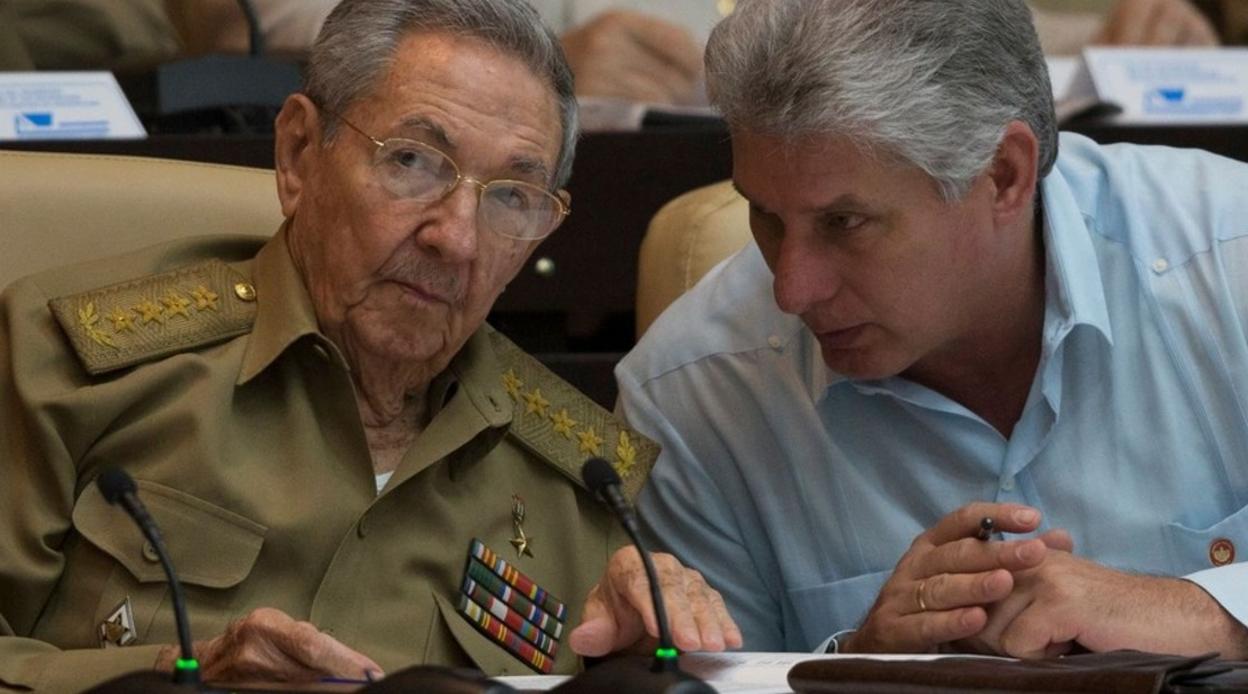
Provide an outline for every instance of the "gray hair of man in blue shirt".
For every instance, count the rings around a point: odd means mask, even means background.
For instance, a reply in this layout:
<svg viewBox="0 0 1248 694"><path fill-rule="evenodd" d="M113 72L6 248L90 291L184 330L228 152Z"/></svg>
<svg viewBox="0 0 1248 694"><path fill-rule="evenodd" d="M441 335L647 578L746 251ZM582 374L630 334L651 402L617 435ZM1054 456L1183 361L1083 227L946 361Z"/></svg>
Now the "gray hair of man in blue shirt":
<svg viewBox="0 0 1248 694"><path fill-rule="evenodd" d="M867 151L900 159L926 172L938 184L946 201L961 199L992 160L1007 126L1012 120L1027 123L1039 141L1039 177L1047 175L1058 155L1057 126L1048 72L1028 6L1021 0L745 0L712 32L706 52L706 75L711 102L721 110L731 129L783 137L817 134L844 136Z"/></svg>

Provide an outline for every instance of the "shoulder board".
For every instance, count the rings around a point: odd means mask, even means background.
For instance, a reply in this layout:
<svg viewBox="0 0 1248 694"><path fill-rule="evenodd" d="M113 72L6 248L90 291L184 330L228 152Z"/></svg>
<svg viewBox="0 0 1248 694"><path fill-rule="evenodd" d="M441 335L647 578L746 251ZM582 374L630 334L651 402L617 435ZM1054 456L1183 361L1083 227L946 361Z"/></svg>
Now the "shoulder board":
<svg viewBox="0 0 1248 694"><path fill-rule="evenodd" d="M491 342L502 369L503 386L514 403L514 414L510 432L528 448L582 486L581 467L588 458L598 456L610 462L622 479L622 490L630 500L635 500L660 451L658 444L627 427L611 413L587 397L498 332L490 329Z"/></svg>
<svg viewBox="0 0 1248 694"><path fill-rule="evenodd" d="M98 375L222 341L249 332L256 316L255 291L249 280L220 260L212 260L169 272L150 276L51 300L48 305L88 373Z"/></svg>

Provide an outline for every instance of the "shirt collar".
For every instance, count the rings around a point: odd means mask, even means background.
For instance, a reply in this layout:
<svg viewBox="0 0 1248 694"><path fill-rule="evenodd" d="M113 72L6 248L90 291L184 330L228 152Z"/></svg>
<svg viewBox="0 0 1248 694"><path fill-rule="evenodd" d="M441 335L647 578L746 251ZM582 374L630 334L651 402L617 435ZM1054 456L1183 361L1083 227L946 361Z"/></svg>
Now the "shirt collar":
<svg viewBox="0 0 1248 694"><path fill-rule="evenodd" d="M245 384L269 366L294 342L307 335L316 335L322 345L338 363L346 365L335 346L320 334L314 308L302 278L292 259L287 242L287 228L284 223L275 236L259 250L252 265L252 280L256 294L257 310L256 317L237 380L238 385Z"/></svg>
<svg viewBox="0 0 1248 694"><path fill-rule="evenodd" d="M1041 187L1041 200L1044 213L1043 235L1046 252L1046 305L1043 343L1045 355L1052 354L1075 326L1086 325L1098 330L1112 345L1112 332L1098 258L1086 220L1076 201L1067 181L1055 168L1043 181Z"/></svg>

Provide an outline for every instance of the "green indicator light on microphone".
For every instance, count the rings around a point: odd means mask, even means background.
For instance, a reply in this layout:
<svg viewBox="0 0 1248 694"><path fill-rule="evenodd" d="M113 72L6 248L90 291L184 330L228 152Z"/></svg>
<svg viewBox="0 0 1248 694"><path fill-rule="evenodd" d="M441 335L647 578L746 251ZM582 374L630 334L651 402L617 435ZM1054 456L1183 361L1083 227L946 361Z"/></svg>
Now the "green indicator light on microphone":
<svg viewBox="0 0 1248 694"><path fill-rule="evenodd" d="M655 654L656 658L667 660L676 659L679 654L678 650L674 648L657 648Z"/></svg>

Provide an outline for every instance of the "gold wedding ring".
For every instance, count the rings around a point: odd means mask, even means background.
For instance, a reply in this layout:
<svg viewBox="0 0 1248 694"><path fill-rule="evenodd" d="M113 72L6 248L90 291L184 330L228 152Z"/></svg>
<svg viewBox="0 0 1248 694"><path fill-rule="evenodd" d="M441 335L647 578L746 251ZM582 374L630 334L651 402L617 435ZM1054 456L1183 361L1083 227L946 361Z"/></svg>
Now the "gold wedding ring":
<svg viewBox="0 0 1248 694"><path fill-rule="evenodd" d="M924 596L924 592L926 581L926 579L921 579L917 586L915 594L916 602L918 606L919 612L924 612L928 611Z"/></svg>

